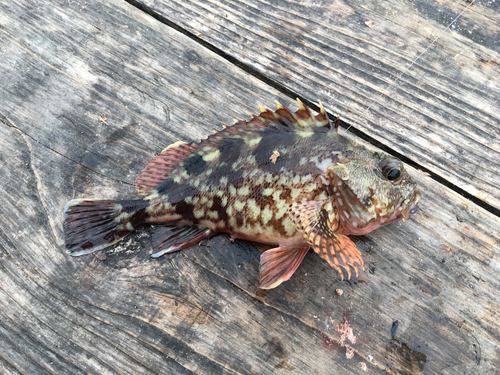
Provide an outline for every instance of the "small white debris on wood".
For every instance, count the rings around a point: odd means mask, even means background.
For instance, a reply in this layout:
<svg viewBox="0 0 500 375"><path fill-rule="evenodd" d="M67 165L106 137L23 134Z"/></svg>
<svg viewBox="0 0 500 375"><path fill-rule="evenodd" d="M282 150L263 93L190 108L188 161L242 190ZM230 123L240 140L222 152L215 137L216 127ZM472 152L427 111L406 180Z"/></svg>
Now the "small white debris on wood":
<svg viewBox="0 0 500 375"><path fill-rule="evenodd" d="M343 290L341 289L336 289L336 293L340 296L343 294Z"/></svg>
<svg viewBox="0 0 500 375"><path fill-rule="evenodd" d="M103 113L96 119L99 121L100 121L109 126L109 124L107 122L107 118L105 113Z"/></svg>
<svg viewBox="0 0 500 375"><path fill-rule="evenodd" d="M374 25L372 21L370 20L364 20L365 25L369 27L369 28L373 28Z"/></svg>
<svg viewBox="0 0 500 375"><path fill-rule="evenodd" d="M98 251L94 253L95 257L102 261L103 261L107 259L107 256L105 250L101 250L99 251Z"/></svg>
<svg viewBox="0 0 500 375"><path fill-rule="evenodd" d="M351 359L354 355L355 352L351 349L350 348L346 348L346 357L349 359Z"/></svg>
<svg viewBox="0 0 500 375"><path fill-rule="evenodd" d="M360 365L363 371L367 371L367 367L366 363L362 362L361 364L360 362Z"/></svg>
<svg viewBox="0 0 500 375"><path fill-rule="evenodd" d="M430 174L421 170L422 169L417 169L417 171L421 174L425 175L426 176L430 176Z"/></svg>

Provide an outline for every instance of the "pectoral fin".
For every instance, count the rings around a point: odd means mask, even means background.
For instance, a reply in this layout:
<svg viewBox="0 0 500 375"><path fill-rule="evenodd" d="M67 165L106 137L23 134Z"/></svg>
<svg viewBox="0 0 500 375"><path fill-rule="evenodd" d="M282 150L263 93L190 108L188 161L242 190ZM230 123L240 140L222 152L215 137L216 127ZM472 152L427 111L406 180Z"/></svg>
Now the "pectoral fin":
<svg viewBox="0 0 500 375"><path fill-rule="evenodd" d="M357 264L364 270L364 264L361 255L355 244L346 236L336 232L339 224L338 217L330 201L301 201L291 205L288 211L289 216L297 229L303 234L304 238L314 251L329 263L334 269L338 270L343 280L343 274L340 267L345 268L349 279L351 276L350 265L358 276Z"/></svg>
<svg viewBox="0 0 500 375"><path fill-rule="evenodd" d="M307 253L309 249L309 245L299 247L281 247L268 250L261 255L260 268L260 289L271 289L276 287L290 278L299 266Z"/></svg>

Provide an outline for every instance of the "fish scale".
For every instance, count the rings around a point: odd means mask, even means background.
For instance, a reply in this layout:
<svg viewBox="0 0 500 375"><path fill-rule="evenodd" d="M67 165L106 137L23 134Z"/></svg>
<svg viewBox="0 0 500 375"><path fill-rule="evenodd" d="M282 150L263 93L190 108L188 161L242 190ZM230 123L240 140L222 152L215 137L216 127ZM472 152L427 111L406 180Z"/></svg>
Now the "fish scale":
<svg viewBox="0 0 500 375"><path fill-rule="evenodd" d="M347 234L366 234L380 226L411 217L421 197L415 183L405 171L402 162L388 154L372 152L337 134L337 123L331 124L322 106L316 117L299 101L299 110L293 112L279 104L274 112L261 107L261 113L247 121L238 121L197 144L180 142L170 145L150 162L136 179L136 185L143 200L122 201L79 199L70 201L66 206L64 227L67 251L73 255L82 255L111 246L143 224L155 224L152 236L155 257L177 251L221 232L229 233L232 237L265 243L278 246L262 254L260 268L260 287L272 288L289 279L299 266L308 250L313 249L344 277L343 268L350 278L352 268L358 275L358 268L364 266L360 252Z"/></svg>

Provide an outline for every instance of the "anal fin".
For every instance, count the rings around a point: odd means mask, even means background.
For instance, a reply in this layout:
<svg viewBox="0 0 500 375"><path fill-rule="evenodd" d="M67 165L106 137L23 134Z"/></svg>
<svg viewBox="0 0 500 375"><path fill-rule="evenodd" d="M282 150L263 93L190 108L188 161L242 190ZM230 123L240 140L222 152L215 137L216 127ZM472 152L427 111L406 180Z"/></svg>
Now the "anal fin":
<svg viewBox="0 0 500 375"><path fill-rule="evenodd" d="M157 258L167 253L176 252L212 236L214 234L209 228L193 225L188 225L176 223L170 223L168 224L155 226L153 229L152 238L153 248L155 252L150 257Z"/></svg>
<svg viewBox="0 0 500 375"><path fill-rule="evenodd" d="M276 287L283 282L288 280L294 273L302 262L310 247L308 244L304 246L294 247L280 247L268 250L261 255L260 268L260 289L271 289Z"/></svg>

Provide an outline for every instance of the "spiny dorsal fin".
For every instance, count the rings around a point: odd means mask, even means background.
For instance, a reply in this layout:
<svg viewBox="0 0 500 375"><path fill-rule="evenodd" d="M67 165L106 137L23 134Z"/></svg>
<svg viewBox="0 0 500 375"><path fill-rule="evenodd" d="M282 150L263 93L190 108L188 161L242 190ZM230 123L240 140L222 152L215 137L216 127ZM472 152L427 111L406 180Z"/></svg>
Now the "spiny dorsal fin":
<svg viewBox="0 0 500 375"><path fill-rule="evenodd" d="M277 102L277 109L275 112L261 108L261 112L259 116L271 121L278 121L284 125L288 122L300 128L309 128L322 127L331 128L331 124L322 104L320 104L320 112L317 116L313 116L308 108L297 98L297 101L299 105L299 109L295 112L291 111L286 107ZM336 131L338 127L335 122L334 128Z"/></svg>

